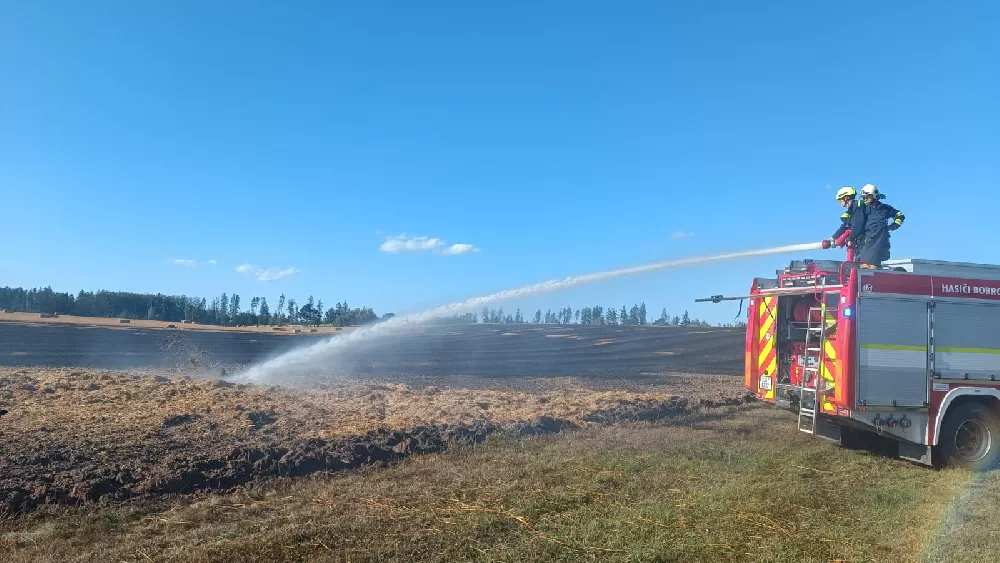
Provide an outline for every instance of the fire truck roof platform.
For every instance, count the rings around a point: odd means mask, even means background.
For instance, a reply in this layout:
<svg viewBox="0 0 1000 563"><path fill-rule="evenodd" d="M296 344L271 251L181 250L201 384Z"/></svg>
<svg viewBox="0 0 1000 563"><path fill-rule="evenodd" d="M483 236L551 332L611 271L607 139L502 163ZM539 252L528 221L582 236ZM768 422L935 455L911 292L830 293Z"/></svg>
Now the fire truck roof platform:
<svg viewBox="0 0 1000 563"><path fill-rule="evenodd" d="M880 270L861 270L863 276L894 270L899 273L905 272L920 276L931 276L970 280L1000 280L1000 265L984 264L925 259L906 258L883 261ZM795 286L778 287L774 285L766 285L753 294L731 296L715 295L711 297L695 299L695 302L715 302L762 298L766 296L799 295L813 294L819 291L841 290L848 286L837 282L831 283L817 279L815 283ZM814 264L829 271L836 271L843 262L831 261L794 260L787 269L776 271L778 276L791 273L796 274L795 269ZM765 283L775 284L777 280L759 280Z"/></svg>
<svg viewBox="0 0 1000 563"><path fill-rule="evenodd" d="M1000 265L995 265L922 259L897 259L884 261L881 267L891 269L899 269L919 275L941 276L945 277L977 279L1000 280Z"/></svg>

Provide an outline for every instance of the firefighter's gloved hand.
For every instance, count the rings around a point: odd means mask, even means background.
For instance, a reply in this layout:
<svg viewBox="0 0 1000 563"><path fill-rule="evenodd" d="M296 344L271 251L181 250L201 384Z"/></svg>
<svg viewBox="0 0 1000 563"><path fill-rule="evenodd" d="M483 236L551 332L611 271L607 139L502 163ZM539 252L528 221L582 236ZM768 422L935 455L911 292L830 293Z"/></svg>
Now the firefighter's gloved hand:
<svg viewBox="0 0 1000 563"><path fill-rule="evenodd" d="M890 223L888 226L888 230L891 231L893 231L899 228L900 225L896 223Z"/></svg>

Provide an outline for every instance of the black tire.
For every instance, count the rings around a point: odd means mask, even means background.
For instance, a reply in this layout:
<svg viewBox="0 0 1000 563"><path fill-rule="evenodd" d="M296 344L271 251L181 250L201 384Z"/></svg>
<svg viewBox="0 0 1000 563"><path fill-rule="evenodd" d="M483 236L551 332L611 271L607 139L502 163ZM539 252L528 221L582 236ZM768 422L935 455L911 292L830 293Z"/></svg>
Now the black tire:
<svg viewBox="0 0 1000 563"><path fill-rule="evenodd" d="M942 425L938 442L939 450L945 464L969 469L975 471L987 471L995 469L1000 465L1000 417L989 407L979 402L968 402L949 410Z"/></svg>

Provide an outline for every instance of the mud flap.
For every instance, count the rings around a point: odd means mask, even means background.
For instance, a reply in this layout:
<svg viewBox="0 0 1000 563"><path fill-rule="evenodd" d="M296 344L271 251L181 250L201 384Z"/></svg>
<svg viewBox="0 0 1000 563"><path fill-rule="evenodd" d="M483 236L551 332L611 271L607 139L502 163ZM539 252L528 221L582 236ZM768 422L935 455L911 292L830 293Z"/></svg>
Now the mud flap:
<svg viewBox="0 0 1000 563"><path fill-rule="evenodd" d="M898 457L910 461L926 465L932 465L932 447L924 445L911 443L912 442L899 441L898 446Z"/></svg>

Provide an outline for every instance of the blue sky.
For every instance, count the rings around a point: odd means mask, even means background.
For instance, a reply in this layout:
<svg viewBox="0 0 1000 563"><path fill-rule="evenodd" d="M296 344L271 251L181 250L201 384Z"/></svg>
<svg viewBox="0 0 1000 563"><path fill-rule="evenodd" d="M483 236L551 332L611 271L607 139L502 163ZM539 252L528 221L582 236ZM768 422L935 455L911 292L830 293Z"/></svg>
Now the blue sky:
<svg viewBox="0 0 1000 563"><path fill-rule="evenodd" d="M875 183L908 218L893 239L893 255L999 263L995 211L1000 203L1000 35L997 3L637 2L412 3L122 2L0 2L0 188L5 229L0 284L76 290L100 288L210 296L222 294L308 297L401 313L551 278L647 262L821 240L837 227L836 186ZM695 305L695 297L745 291L754 275L769 275L796 256L771 257L661 272L507 304L524 308L647 303L653 317L662 307L717 321L731 320L737 305ZM388 252L379 248L398 235L439 239L433 250ZM469 244L479 251L442 254L454 244Z"/></svg>

